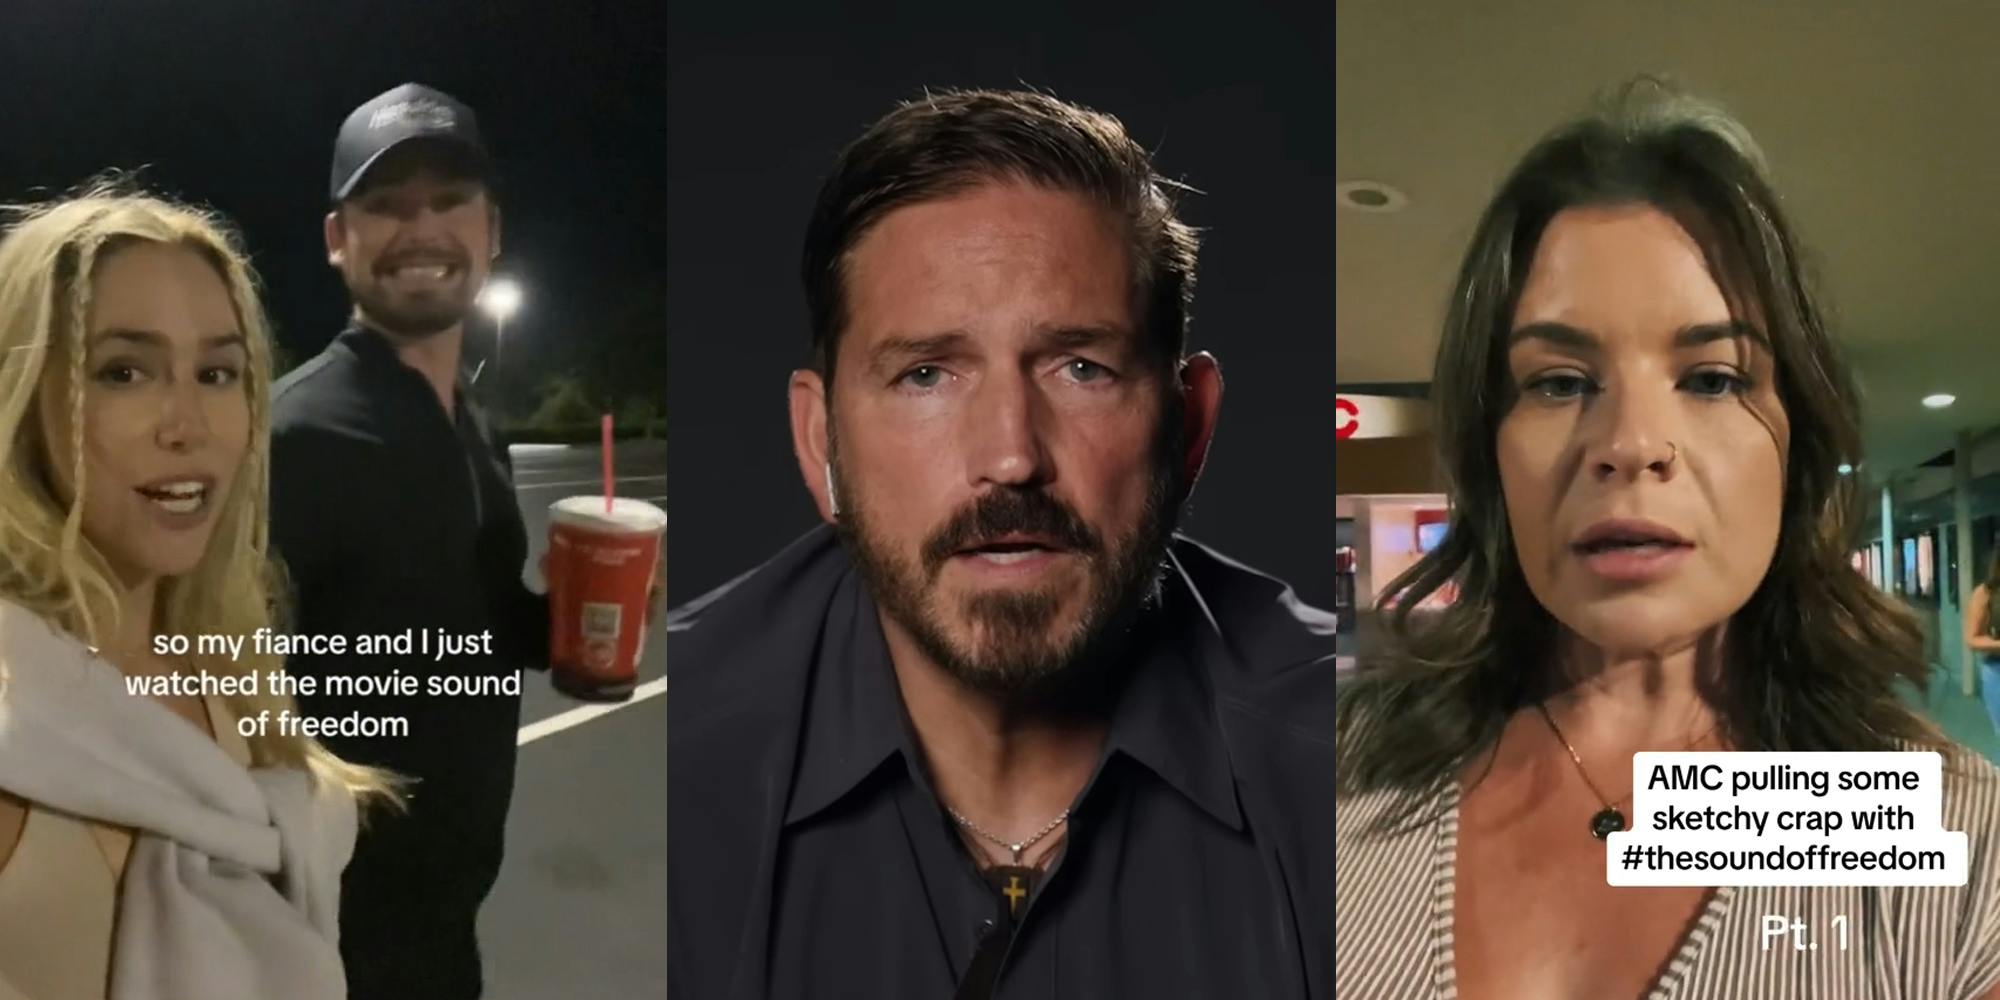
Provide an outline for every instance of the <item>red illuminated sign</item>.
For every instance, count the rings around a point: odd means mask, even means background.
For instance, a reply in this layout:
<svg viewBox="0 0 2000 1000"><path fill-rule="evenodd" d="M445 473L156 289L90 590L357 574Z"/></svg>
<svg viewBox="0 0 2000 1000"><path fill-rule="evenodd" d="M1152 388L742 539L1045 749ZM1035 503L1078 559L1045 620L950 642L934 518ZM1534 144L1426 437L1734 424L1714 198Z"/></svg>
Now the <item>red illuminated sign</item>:
<svg viewBox="0 0 2000 1000"><path fill-rule="evenodd" d="M1336 440L1409 437L1423 433L1429 425L1429 404L1419 399L1358 394L1336 394Z"/></svg>
<svg viewBox="0 0 2000 1000"><path fill-rule="evenodd" d="M1344 440L1354 437L1359 430L1361 409L1358 404L1346 398L1336 397L1336 408L1345 418L1337 418L1336 429L1336 440Z"/></svg>

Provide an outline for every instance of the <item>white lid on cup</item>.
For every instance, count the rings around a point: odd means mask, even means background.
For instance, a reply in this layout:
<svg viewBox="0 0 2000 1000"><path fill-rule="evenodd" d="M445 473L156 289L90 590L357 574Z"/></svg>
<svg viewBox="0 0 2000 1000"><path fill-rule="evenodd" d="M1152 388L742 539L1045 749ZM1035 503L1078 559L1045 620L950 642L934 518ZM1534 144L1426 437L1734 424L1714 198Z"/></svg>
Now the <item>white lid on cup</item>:
<svg viewBox="0 0 2000 1000"><path fill-rule="evenodd" d="M645 501L628 498L613 498L610 513L606 513L604 496L572 496L554 502L550 507L551 521L592 530L639 534L655 533L664 530L668 515L663 509Z"/></svg>

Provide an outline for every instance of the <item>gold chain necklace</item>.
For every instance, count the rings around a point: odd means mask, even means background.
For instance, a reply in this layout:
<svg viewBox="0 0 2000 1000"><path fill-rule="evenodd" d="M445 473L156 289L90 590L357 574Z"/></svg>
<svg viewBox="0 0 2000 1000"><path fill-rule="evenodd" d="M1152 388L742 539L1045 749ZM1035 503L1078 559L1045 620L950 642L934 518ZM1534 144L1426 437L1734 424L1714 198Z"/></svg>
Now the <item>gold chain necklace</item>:
<svg viewBox="0 0 2000 1000"><path fill-rule="evenodd" d="M1599 841L1605 840L1610 833L1627 829L1627 817L1616 806L1632 796L1632 791L1614 801L1608 800L1589 775L1575 749L1565 737L1544 704L1538 701L1537 707L1552 733L1564 747L1583 781L1604 807L1591 817L1590 832ZM1681 748L1681 753L1692 749L1715 731L1716 725Z"/></svg>
<svg viewBox="0 0 2000 1000"><path fill-rule="evenodd" d="M1065 809L1038 832L1020 842L1010 842L985 830L949 806L945 809L961 827L987 841L1009 851L1015 865L1020 865L1023 852L1045 838L1067 820L1070 810Z"/></svg>

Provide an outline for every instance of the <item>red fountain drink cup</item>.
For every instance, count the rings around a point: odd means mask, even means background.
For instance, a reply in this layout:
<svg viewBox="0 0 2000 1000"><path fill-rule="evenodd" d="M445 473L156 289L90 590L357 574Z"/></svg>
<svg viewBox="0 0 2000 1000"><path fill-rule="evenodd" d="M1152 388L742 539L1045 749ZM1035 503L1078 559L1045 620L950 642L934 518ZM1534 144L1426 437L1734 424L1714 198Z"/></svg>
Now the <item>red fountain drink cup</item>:
<svg viewBox="0 0 2000 1000"><path fill-rule="evenodd" d="M608 513L603 495L567 497L551 505L549 553L546 570L551 613L551 662L553 686L573 696L593 700L621 700L630 697L636 683L638 661L644 646L650 587L655 576L667 515L663 509L641 500L615 498Z"/></svg>

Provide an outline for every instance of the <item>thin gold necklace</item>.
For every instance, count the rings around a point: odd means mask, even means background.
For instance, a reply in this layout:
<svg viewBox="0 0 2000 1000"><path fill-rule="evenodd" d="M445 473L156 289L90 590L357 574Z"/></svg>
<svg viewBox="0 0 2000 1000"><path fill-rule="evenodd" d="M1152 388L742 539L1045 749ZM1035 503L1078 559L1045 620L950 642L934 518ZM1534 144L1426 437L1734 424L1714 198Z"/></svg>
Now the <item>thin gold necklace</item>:
<svg viewBox="0 0 2000 1000"><path fill-rule="evenodd" d="M1049 835L1068 819L1071 810L1066 808L1039 831L1022 841L1010 842L985 830L949 806L945 808L954 821L962 827L986 841L1007 850L1011 853L1013 864L1019 865L1024 852Z"/></svg>
<svg viewBox="0 0 2000 1000"><path fill-rule="evenodd" d="M1591 835L1602 842L1611 833L1627 829L1627 817L1616 806L1632 796L1630 792L1616 800L1609 800L1590 777L1577 752L1563 734L1546 707L1546 703L1537 702L1538 709L1552 733L1564 747L1583 781L1604 807L1592 816L1590 826ZM1715 731L1713 724L1710 729L1681 748L1682 753L1699 744Z"/></svg>

